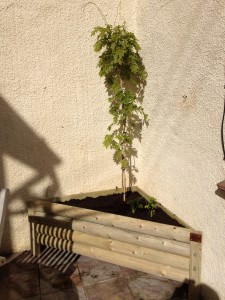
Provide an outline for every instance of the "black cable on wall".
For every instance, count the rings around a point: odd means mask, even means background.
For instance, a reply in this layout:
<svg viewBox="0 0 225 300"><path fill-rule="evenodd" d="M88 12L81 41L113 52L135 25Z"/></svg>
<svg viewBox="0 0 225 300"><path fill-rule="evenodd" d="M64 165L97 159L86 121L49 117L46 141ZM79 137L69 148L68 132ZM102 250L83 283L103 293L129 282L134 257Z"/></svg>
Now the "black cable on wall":
<svg viewBox="0 0 225 300"><path fill-rule="evenodd" d="M224 105L223 114L221 128L221 139L223 154L223 160L225 160L225 152L224 137L224 127L225 111L225 94L224 97ZM225 90L225 86L224 84L224 88Z"/></svg>
<svg viewBox="0 0 225 300"><path fill-rule="evenodd" d="M224 126L225 110L225 90L224 93L224 98L223 111L223 115L221 127L221 140L223 152L223 160L225 160L225 153L224 138L224 133L222 132L224 132L223 128L224 130ZM224 69L224 80L225 78L225 67ZM224 86L224 91L225 89L225 84Z"/></svg>

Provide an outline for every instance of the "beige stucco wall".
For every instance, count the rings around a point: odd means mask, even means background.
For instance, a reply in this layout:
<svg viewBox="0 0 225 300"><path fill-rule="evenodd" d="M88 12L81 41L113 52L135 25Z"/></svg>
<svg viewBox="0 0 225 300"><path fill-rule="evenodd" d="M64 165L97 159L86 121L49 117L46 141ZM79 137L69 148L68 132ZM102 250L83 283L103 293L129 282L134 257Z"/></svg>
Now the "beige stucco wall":
<svg viewBox="0 0 225 300"><path fill-rule="evenodd" d="M139 186L148 193L152 194L172 211L196 229L203 231L202 280L209 287L204 289L208 299L216 299L209 289L214 289L221 299L225 299L225 290L224 286L225 274L224 262L225 252L225 240L224 236L225 222L225 192L220 196L216 195L216 183L224 179L225 175L225 168L220 139L220 126L223 112L225 52L224 42L225 32L225 3L212 0L167 1L161 0L139 0L137 25L138 33L143 49L143 55L149 74L148 85L146 89L145 100L146 109L150 116L150 127L144 131L140 157L141 161L141 174Z"/></svg>
<svg viewBox="0 0 225 300"><path fill-rule="evenodd" d="M1 0L0 5L0 67L1 71L0 82L0 187L5 186L9 188L11 195L2 247L3 251L29 249L29 231L26 210L26 200L44 196L62 195L113 188L121 184L120 168L114 164L111 153L102 146L103 138L110 123L108 112L107 94L104 85L104 80L98 77L97 60L98 55L93 52L94 37L89 36L93 27L99 25L104 25L103 19L95 6L89 4L84 10L85 1L59 0L29 1L19 0L15 1ZM135 29L136 21L136 0L127 9L129 1L123 1L117 20L126 18L130 29ZM106 16L108 23L114 23L117 15L117 6L110 1L94 1Z"/></svg>
<svg viewBox="0 0 225 300"><path fill-rule="evenodd" d="M101 16L92 4L83 9L85 1L60 0L28 1L21 0L15 1L2 0L0 4L0 154L0 186L10 187L11 195L2 250L10 250L17 251L29 248L29 231L26 212L26 199L33 199L37 197L68 194L112 188L120 185L120 169L113 163L111 153L102 147L102 141L110 120L107 111L108 106L103 81L97 75L97 56L92 49L94 38L90 37L91 29L97 25L104 25ZM134 1L122 0L121 19L126 19L129 28L137 33L142 46L142 52L149 75L144 105L150 117L150 126L144 130L142 143L138 147L137 173L138 185L148 193L153 195L162 203L196 229L204 231L202 266L202 276L203 282L218 293L221 299L225 299L225 291L223 285L225 274L223 263L225 252L224 228L225 204L224 199L215 194L216 183L224 178L225 169L220 144L220 127L223 105L224 61L224 6L222 1L210 0L191 0L187 1L175 0L138 0ZM99 0L94 2L99 5L109 22L114 23L117 12L116 4L108 0ZM213 299L208 291L208 299Z"/></svg>

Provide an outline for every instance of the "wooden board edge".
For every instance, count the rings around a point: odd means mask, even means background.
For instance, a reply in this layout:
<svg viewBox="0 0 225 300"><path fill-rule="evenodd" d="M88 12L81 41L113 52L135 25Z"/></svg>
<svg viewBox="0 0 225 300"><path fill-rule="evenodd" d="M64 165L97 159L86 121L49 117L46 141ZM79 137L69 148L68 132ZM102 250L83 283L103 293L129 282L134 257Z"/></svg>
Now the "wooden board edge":
<svg viewBox="0 0 225 300"><path fill-rule="evenodd" d="M181 219L176 215L173 213L159 202L156 200L158 207L160 208L173 219L174 219L179 223L186 228L190 229L194 229L191 226ZM135 186L134 189L134 191L136 191L143 197L146 199L148 199L150 196L137 186Z"/></svg>
<svg viewBox="0 0 225 300"><path fill-rule="evenodd" d="M155 229L151 233L151 235L167 238L167 234L172 237L169 239L174 239L177 241L189 243L190 241L190 229L149 221L137 219L132 219L128 217L119 215L102 212L96 210L92 210L84 208L74 207L69 206L62 203L51 203L44 201L40 200L36 202L34 208L29 211L33 215L39 214L41 212L45 212L47 218L49 214L50 215L57 215L66 217L71 218L75 220L85 220L91 223L98 223L98 224L110 226L127 230L130 230L132 223L133 229L131 231L147 234L150 227ZM161 232L164 232L163 236Z"/></svg>

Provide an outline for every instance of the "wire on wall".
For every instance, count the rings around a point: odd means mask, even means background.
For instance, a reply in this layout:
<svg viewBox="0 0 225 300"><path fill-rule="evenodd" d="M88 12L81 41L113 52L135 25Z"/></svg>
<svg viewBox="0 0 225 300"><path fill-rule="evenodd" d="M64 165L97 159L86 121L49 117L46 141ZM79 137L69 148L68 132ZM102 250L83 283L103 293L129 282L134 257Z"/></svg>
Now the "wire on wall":
<svg viewBox="0 0 225 300"><path fill-rule="evenodd" d="M225 160L225 152L224 137L224 127L225 111L225 90L224 93L224 105L223 114L221 126L221 139L223 154L223 160ZM224 68L224 80L225 78L225 66ZM224 91L225 89L225 83L224 85Z"/></svg>

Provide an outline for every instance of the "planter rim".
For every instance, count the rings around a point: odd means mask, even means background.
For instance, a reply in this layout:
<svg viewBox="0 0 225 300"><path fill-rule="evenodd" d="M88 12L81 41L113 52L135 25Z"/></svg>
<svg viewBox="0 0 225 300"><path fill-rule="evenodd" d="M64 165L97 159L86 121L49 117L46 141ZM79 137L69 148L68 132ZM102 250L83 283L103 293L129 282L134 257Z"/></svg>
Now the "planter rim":
<svg viewBox="0 0 225 300"><path fill-rule="evenodd" d="M88 197L95 198L99 197L100 196L105 196L113 194L119 194L123 192L122 188L118 188L114 189L111 189L98 191L81 193L55 197L51 197L44 199L40 199L38 200L43 200L49 202L60 202L63 204L68 201L72 199L81 200L81 201ZM157 205L160 209L161 209L172 218L179 222L181 225L188 229L190 229L194 230L194 228L193 228L184 221L177 216L159 202L156 199ZM130 187L132 192L138 192L143 198L148 199L150 196L142 190L137 186Z"/></svg>

